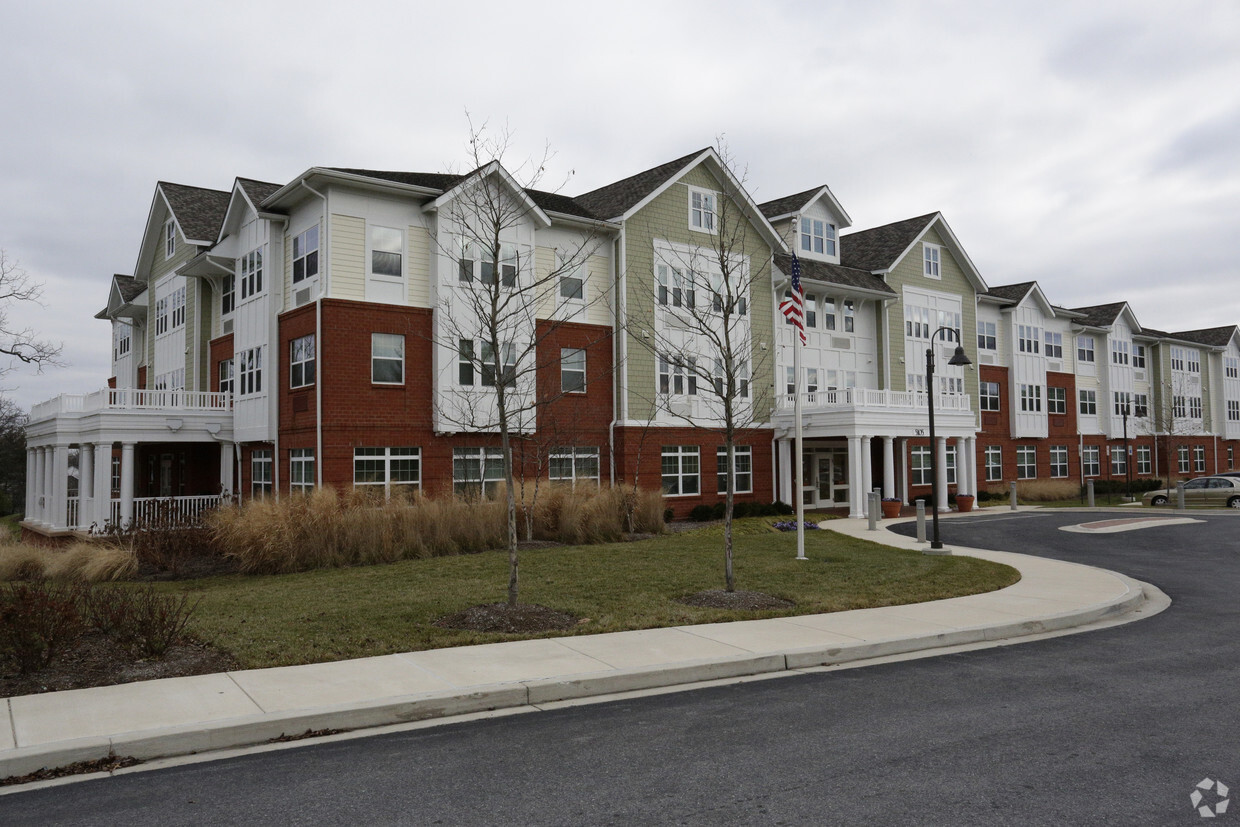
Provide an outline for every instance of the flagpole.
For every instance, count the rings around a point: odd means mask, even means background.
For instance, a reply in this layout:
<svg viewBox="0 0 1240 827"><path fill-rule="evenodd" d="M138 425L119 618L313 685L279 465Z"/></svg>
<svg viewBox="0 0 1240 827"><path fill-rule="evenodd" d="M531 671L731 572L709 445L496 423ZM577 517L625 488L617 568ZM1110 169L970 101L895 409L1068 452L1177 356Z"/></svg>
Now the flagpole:
<svg viewBox="0 0 1240 827"><path fill-rule="evenodd" d="M805 547L804 502L804 478L802 417L801 368L801 347L799 331L793 333L794 363L794 375L795 461L796 489L795 487L797 531L797 560L806 560Z"/></svg>

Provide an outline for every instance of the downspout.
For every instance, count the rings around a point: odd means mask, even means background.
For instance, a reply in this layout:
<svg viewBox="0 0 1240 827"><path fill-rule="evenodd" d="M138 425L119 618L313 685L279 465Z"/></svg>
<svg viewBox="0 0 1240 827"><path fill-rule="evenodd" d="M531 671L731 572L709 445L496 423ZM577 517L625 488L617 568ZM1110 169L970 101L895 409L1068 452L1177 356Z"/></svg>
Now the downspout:
<svg viewBox="0 0 1240 827"><path fill-rule="evenodd" d="M302 180L300 185L323 201L323 231L320 235L321 278L321 288L315 300L315 361L317 374L315 383L316 431L315 464L317 487L322 487L324 462L323 451L323 432L322 413L323 409L322 390L325 375L322 358L323 349L322 334L322 298L328 291L330 272L328 249L330 236L328 198L311 187Z"/></svg>
<svg viewBox="0 0 1240 827"><path fill-rule="evenodd" d="M270 361L276 381L270 384L275 404L269 407L269 423L272 427L273 438L272 459L272 482L274 498L279 502L281 476L279 412L279 395L278 368L279 356L277 350L274 346L270 353ZM283 244L288 224L288 220L273 217L267 219L269 223L268 242L273 248L271 227L278 223L281 227L280 240L282 245L278 259L282 275L285 264ZM270 323L274 329L269 328L269 339L278 343L279 336L278 317L280 311L276 310L271 319ZM271 286L274 282L274 276L269 282L269 300L274 302L274 296L270 294ZM281 296L280 307L283 307L283 296ZM282 293L284 281L281 274Z"/></svg>

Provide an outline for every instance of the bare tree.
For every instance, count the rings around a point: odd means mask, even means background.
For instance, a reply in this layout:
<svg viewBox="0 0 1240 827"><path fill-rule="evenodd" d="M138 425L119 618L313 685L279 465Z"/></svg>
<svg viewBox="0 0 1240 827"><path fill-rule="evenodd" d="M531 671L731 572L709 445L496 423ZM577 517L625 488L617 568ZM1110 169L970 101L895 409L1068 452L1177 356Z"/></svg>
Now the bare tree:
<svg viewBox="0 0 1240 827"><path fill-rule="evenodd" d="M647 306L630 315L631 340L651 350L656 363L658 408L671 419L722 436L726 458L726 495L724 515L724 563L726 591L736 591L733 564L733 521L736 487L738 439L769 416L768 388L754 386L753 377L769 375L769 359L775 348L757 349L752 334L752 306L755 297L770 295L772 246L756 229L744 185L746 170L737 168L727 146L720 141L715 149L723 167L717 197L703 196L699 218L706 232L691 234L697 237L691 244L669 243L656 250L655 277Z"/></svg>
<svg viewBox="0 0 1240 827"><path fill-rule="evenodd" d="M11 306L30 303L41 305L42 284L32 279L18 263L8 258L6 251L0 248L0 355L10 357L7 363L0 363L0 376L10 373L20 363L34 366L40 371L45 367L62 366L59 358L63 346L39 338L33 329L10 320L9 311Z"/></svg>
<svg viewBox="0 0 1240 827"><path fill-rule="evenodd" d="M27 415L11 400L0 397L0 513L24 510L26 486L26 450L25 429Z"/></svg>
<svg viewBox="0 0 1240 827"><path fill-rule="evenodd" d="M526 160L510 171L502 163L512 144L508 131L492 132L472 124L468 151L473 170L464 174L439 210L437 235L442 256L455 264L451 279L440 279L441 294L435 316L434 342L446 364L439 374L441 389L435 404L440 430L476 433L498 433L507 507L509 570L508 605L518 605L519 583L518 535L513 441L535 433L539 414L563 394L538 383L539 371L559 370L561 353L552 343L562 326L583 316L588 305L605 299L605 293L587 279L589 259L605 242L595 223L584 221L548 233L557 241L551 250L545 242L535 243L535 233L553 229L538 202L550 194L536 191L552 154ZM476 457L465 461L470 468L477 462L479 492L484 493L492 477L486 449L480 449Z"/></svg>
<svg viewBox="0 0 1240 827"><path fill-rule="evenodd" d="M1178 478L1184 473L1179 471L1178 450L1188 437L1199 436L1205 434L1202 405L1203 397L1200 381L1194 384L1187 373L1173 372L1168 379L1153 385L1153 418L1144 420L1144 430L1154 438L1156 452L1160 437L1162 441L1167 493L1171 492L1173 471Z"/></svg>

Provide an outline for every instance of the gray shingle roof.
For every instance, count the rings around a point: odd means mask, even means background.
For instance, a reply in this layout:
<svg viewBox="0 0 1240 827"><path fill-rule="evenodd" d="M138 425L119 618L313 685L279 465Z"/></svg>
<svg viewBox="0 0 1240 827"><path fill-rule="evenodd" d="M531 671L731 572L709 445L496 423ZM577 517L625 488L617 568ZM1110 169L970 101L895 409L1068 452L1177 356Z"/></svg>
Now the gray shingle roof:
<svg viewBox="0 0 1240 827"><path fill-rule="evenodd" d="M1086 307L1070 308L1075 312L1084 314L1085 318L1081 321L1086 325L1094 327L1108 327L1113 324L1124 306L1124 301Z"/></svg>
<svg viewBox="0 0 1240 827"><path fill-rule="evenodd" d="M227 192L164 182L158 184L187 240L215 242L230 200L231 194Z"/></svg>
<svg viewBox="0 0 1240 827"><path fill-rule="evenodd" d="M1168 334L1173 337L1213 347L1226 347L1237 330L1237 325L1177 332Z"/></svg>
<svg viewBox="0 0 1240 827"><path fill-rule="evenodd" d="M802 192L772 200L759 205L759 209L768 220L781 216L797 212L806 205L811 198L822 190L824 186L819 186Z"/></svg>
<svg viewBox="0 0 1240 827"><path fill-rule="evenodd" d="M282 185L239 177L238 176L237 181L248 197L256 207L272 194L282 188Z"/></svg>
<svg viewBox="0 0 1240 827"><path fill-rule="evenodd" d="M841 236L841 264L870 272L889 269L895 262L898 256L906 250L938 214L937 212Z"/></svg>
<svg viewBox="0 0 1240 827"><path fill-rule="evenodd" d="M802 278L806 278L847 287L853 287L888 294L893 296L898 295L883 280L869 272L835 264L801 258L800 262ZM788 275L791 271L791 255L777 254L774 258L775 265L782 272Z"/></svg>
<svg viewBox="0 0 1240 827"><path fill-rule="evenodd" d="M982 295L993 297L1012 304L1018 304L1036 285L1035 280L1026 282L992 287Z"/></svg>
<svg viewBox="0 0 1240 827"><path fill-rule="evenodd" d="M617 218L675 176L691 162L708 150L701 149L682 157L576 197L574 201L600 218L609 219Z"/></svg>
<svg viewBox="0 0 1240 827"><path fill-rule="evenodd" d="M122 299L126 303L130 302L139 295L147 288L146 284L130 276L118 274L114 274L113 278Z"/></svg>

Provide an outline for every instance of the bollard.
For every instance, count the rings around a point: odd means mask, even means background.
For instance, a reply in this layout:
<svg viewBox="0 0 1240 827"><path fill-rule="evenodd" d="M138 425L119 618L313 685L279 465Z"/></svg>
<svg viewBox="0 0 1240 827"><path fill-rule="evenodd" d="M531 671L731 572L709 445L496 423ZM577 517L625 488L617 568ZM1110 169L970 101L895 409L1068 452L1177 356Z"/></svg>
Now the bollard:
<svg viewBox="0 0 1240 827"><path fill-rule="evenodd" d="M867 493L868 509L869 530L873 531L877 530L878 516L879 508L876 496L873 492Z"/></svg>
<svg viewBox="0 0 1240 827"><path fill-rule="evenodd" d="M927 542L926 535L926 524L925 501L919 498L916 502L917 534L917 543L923 543Z"/></svg>
<svg viewBox="0 0 1240 827"><path fill-rule="evenodd" d="M1177 510L1185 510L1186 506L1184 484L1183 480L1182 481L1177 482Z"/></svg>
<svg viewBox="0 0 1240 827"><path fill-rule="evenodd" d="M1090 479L1086 481L1087 501L1087 505L1090 509L1095 507L1095 499L1094 480Z"/></svg>
<svg viewBox="0 0 1240 827"><path fill-rule="evenodd" d="M1017 498L1017 484L1013 481L1010 485L1010 509L1015 512L1018 509Z"/></svg>

